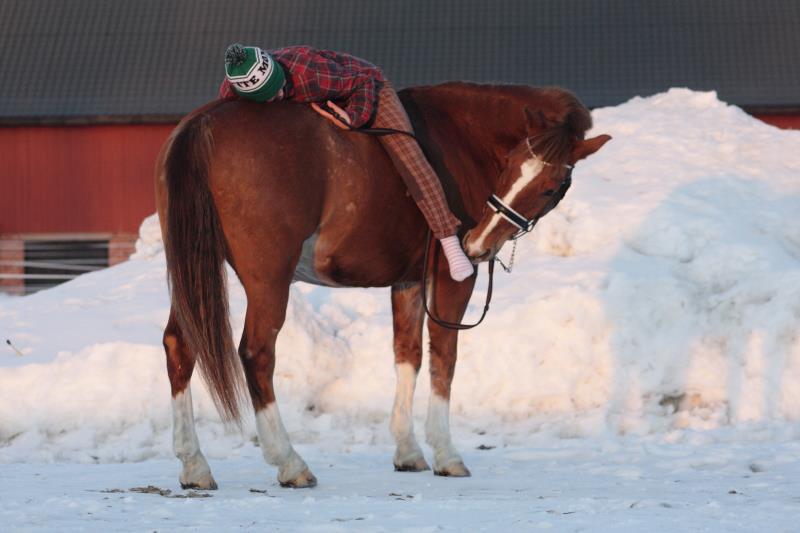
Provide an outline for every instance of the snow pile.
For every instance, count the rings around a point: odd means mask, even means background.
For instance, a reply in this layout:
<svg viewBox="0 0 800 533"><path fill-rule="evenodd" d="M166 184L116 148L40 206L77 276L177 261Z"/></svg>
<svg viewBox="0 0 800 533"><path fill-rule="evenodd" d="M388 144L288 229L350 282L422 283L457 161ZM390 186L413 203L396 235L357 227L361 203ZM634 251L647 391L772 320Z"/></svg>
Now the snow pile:
<svg viewBox="0 0 800 533"><path fill-rule="evenodd" d="M757 428L759 438L796 433L800 410L800 225L800 133L776 130L719 101L714 94L675 90L594 112L594 134L609 133L615 139L576 168L573 188L558 208L542 220L533 235L521 240L513 275L498 273L492 310L480 328L462 334L452 402L456 444L482 431L504 444L582 436L648 434L675 440L690 431L722 427ZM30 297L0 299L0 338L9 339L27 355L21 358L8 349L0 358L0 461L52 460L123 461L170 455L170 402L161 339L169 308L159 228L153 216L144 222L135 256L129 262ZM292 290L287 322L279 338L276 383L282 413L295 441L344 447L391 441L387 426L394 390L389 289L327 289L296 283ZM245 437L222 426L199 380L194 389L201 444L210 457L237 454L254 432L247 426ZM231 282L232 323L237 337L243 325L244 295L240 285ZM417 394L417 427L421 429L429 383L423 371ZM478 315L484 294L478 290L470 314Z"/></svg>

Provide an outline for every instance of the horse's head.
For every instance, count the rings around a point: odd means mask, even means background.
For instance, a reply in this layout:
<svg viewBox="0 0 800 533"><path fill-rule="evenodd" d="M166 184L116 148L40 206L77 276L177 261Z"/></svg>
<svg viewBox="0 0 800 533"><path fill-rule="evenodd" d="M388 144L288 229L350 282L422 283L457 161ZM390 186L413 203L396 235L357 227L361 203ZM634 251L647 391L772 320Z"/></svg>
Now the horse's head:
<svg viewBox="0 0 800 533"><path fill-rule="evenodd" d="M530 231L538 220L555 207L565 194L571 183L572 169L576 162L599 150L612 137L603 135L584 140L581 132L573 132L568 121L548 127L547 120L540 114L536 115L525 107L526 135L507 156L505 167L496 181L494 190L488 199L478 224L466 233L463 242L464 249L474 263L493 258L505 242Z"/></svg>

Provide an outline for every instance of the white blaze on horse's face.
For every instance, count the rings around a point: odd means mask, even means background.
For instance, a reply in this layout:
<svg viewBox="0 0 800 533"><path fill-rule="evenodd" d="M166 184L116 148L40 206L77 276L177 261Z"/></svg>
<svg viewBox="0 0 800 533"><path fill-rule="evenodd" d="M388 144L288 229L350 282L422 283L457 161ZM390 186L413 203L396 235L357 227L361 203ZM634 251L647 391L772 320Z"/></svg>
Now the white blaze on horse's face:
<svg viewBox="0 0 800 533"><path fill-rule="evenodd" d="M494 239L490 238L501 222L513 229L512 234L517 230L498 213L493 212L488 221L485 215L479 225L468 232L465 241L465 250L470 258L476 258L484 259L484 256L492 256L499 248L506 239ZM531 157L518 166L517 178L513 180L510 188L501 198L505 205L515 208L515 202L523 191L540 175L545 168L545 163L537 157ZM477 235L474 239L472 235Z"/></svg>

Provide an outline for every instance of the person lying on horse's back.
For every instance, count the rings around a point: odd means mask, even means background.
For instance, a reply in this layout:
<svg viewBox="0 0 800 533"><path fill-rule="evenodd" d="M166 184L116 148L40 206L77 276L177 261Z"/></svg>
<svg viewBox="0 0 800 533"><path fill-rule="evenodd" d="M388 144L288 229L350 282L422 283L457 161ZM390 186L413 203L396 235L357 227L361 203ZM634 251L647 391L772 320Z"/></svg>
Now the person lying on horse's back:
<svg viewBox="0 0 800 533"><path fill-rule="evenodd" d="M234 44L227 49L225 57L226 77L219 90L220 98L240 97L259 102L286 100L309 103L313 109L342 129L360 128L370 124L378 128L387 128L411 132L411 123L390 82L386 80L379 68L364 60L347 54L304 46L294 46L268 51ZM473 274L474 268L464 253L456 233L460 222L450 211L440 182L415 140L408 135L397 134L378 137L406 181L409 191L428 223L435 237L441 241L453 280L461 281ZM328 110L322 108L317 102L326 102ZM345 102L340 108L334 101Z"/></svg>

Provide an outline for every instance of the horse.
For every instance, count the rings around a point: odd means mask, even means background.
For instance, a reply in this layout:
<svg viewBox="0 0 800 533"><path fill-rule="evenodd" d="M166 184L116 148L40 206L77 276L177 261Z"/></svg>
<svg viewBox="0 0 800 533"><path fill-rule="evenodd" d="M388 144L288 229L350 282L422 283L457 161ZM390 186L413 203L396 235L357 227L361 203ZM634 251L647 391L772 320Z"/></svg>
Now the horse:
<svg viewBox="0 0 800 533"><path fill-rule="evenodd" d="M172 396L174 451L183 464L179 480L183 488L215 489L217 485L196 438L189 384L196 363L203 374L222 420L240 422L240 405L248 391L254 410L260 446L266 462L277 467L279 485L296 488L313 487L317 480L290 441L279 414L273 384L276 338L284 323L291 282L298 280L329 287L391 287L397 389L389 426L397 445L393 461L396 471L422 471L430 469L414 433L412 418L413 395L422 357L423 289L429 288L431 312L444 321L458 322L465 313L477 274L460 283L450 279L445 265L429 260L431 283L423 287L427 226L402 176L374 136L340 130L305 105L289 102L262 104L231 99L214 101L187 115L174 129L159 154L155 172L156 201L166 254L171 308L163 339ZM451 82L437 85L404 89L400 94L421 145L441 179L452 210L463 222L459 234L467 254L475 264L492 259L505 242L517 236L556 204L569 185L570 168L598 150L611 138L607 135L584 139L592 124L590 112L567 89ZM431 393L425 428L427 442L433 450L433 474L458 477L471 475L449 436L449 401L456 360L458 331L428 320ZM243 286L247 301L244 330L237 350L234 346L229 320L224 262L228 261Z"/></svg>

